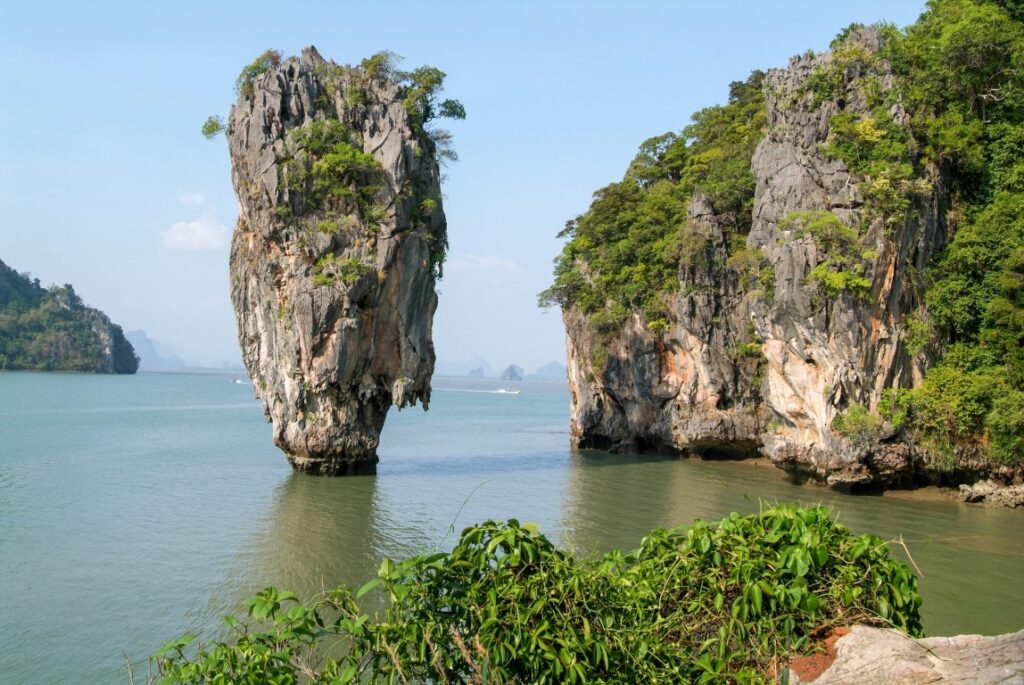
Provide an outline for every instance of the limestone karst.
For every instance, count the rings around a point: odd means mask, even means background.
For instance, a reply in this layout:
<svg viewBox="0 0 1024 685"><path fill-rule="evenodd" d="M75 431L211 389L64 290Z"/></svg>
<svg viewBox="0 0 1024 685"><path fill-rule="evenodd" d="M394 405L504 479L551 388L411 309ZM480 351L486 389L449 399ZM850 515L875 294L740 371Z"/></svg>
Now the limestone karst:
<svg viewBox="0 0 1024 685"><path fill-rule="evenodd" d="M446 247L446 223L442 207L437 149L426 127L438 78L428 84L400 83L385 55L349 68L324 59L313 47L283 61L269 51L239 77L239 96L226 122L233 181L241 210L231 246L231 290L243 359L273 428L273 439L297 470L319 474L345 474L375 462L380 432L390 406L428 405L435 360L430 328L437 301L435 289Z"/></svg>
<svg viewBox="0 0 1024 685"><path fill-rule="evenodd" d="M989 472L1008 482L1020 473L1024 395L1019 388L1019 281L1020 199L999 145L1020 113L963 92L956 101L909 84L946 77L947 65L931 62L941 47L941 17L906 37L891 27L852 26L837 38L830 52L794 57L788 65L731 85L729 103L700 111L681 135L667 134L646 141L622 180L598 191L590 210L569 223L561 235L569 238L543 302L561 306L566 327L574 443L580 446L665 450L702 456L765 456L789 472L843 489L908 485L927 480L968 480ZM969 247L943 251L959 229ZM989 125L990 148L970 138Z"/></svg>

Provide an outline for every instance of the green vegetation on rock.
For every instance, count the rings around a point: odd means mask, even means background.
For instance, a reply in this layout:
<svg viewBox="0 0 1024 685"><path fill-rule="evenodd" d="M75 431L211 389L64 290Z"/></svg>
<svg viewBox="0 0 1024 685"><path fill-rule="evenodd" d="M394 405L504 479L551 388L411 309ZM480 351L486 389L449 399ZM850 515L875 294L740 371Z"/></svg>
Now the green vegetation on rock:
<svg viewBox="0 0 1024 685"><path fill-rule="evenodd" d="M390 78L404 88L403 106L408 114L414 131L427 137L434 146L437 157L442 161L457 161L457 154L453 146L451 133L430 123L442 118L462 120L466 118L466 110L460 101L452 99L439 100L439 94L443 89L446 73L437 68L425 65L407 72L396 68L403 58L390 51L382 51L361 62L362 71L371 78Z"/></svg>
<svg viewBox="0 0 1024 685"><path fill-rule="evenodd" d="M397 200L387 190L387 174L374 155L363 150L362 134L345 127L341 109L366 107L374 83L385 81L397 85L413 131L417 134L416 154L432 153L441 162L457 160L450 132L428 124L442 118L465 119L465 108L458 100L440 98L446 73L434 67L424 66L408 72L396 68L402 58L390 51L382 51L362 60L357 67L336 65L332 62L319 63L313 70L320 93L314 100L313 121L287 132L285 155L278 157L280 194L271 212L284 228L303 230L307 229L330 235L341 232L376 235ZM336 262L332 253L315 262L313 280L317 285L354 282L364 272L348 261ZM281 53L268 49L243 69L236 81L236 93L243 99L253 98L255 78L281 65ZM413 212L414 225L428 224L441 198L425 198ZM212 139L227 129L221 116L209 116L202 126L202 135ZM431 249L430 269L440 279L446 244L438 244ZM398 198L409 198L412 191L407 181L397 190ZM341 104L334 99L341 92Z"/></svg>
<svg viewBox="0 0 1024 685"><path fill-rule="evenodd" d="M327 63L315 70L321 80L322 94L316 98L316 106L330 111L332 99L342 86L345 107L358 107L366 104L365 88L370 81L390 80L403 88L403 103L415 131L427 137L433 145L438 158L444 161L456 161L457 157L450 132L427 124L441 118L466 119L466 108L456 99L439 100L439 94L443 89L446 73L436 67L422 66L410 71L403 71L396 68L403 58L390 51L381 51L361 61L358 67L344 66ZM242 99L250 99L255 95L254 79L281 65L282 55L278 50L268 49L243 68L236 80L235 91ZM202 124L201 133L210 140L223 132L226 126L222 117L212 114Z"/></svg>
<svg viewBox="0 0 1024 685"><path fill-rule="evenodd" d="M749 160L765 126L765 106L761 87L764 73L757 71L745 81L731 84L728 103L699 111L681 134L669 133L644 141L623 179L596 192L589 210L568 223L559 236L569 239L555 263L555 283L540 295L541 305L575 306L590 317L595 329L619 329L631 312L641 313L649 324L664 325L668 317L668 297L678 290L680 262L702 252L704 240L685 218L694 191L701 191L717 213L727 219L729 235L746 235L750 228L754 186Z"/></svg>
<svg viewBox="0 0 1024 685"><path fill-rule="evenodd" d="M357 136L336 119L318 120L289 132L288 141L292 156L283 162L284 177L283 184L292 194L289 205L280 205L289 209L285 216L298 215L313 211L326 211L345 215L355 213L370 231L385 218L385 209L376 198L386 185L386 177L379 161L361 149Z"/></svg>
<svg viewBox="0 0 1024 685"><path fill-rule="evenodd" d="M937 213L940 244L925 269L898 263L903 290L924 303L917 311L903 313L901 339L909 355L930 366L920 387L899 397L905 432L940 464L982 460L1024 466L1024 92L1024 24L1019 3L1002 0L931 0L917 22L904 31L883 23L870 32L854 24L836 36L830 57L817 60L799 92L773 94L778 110L813 107L829 114L828 133L818 152L841 162L854 178L862 200L847 208L792 213L779 224L815 241L818 259L806 276L824 303L849 295L867 305L878 254L864 247L866 241L892 248L907 228ZM728 104L699 111L682 134L667 134L645 141L623 179L598 191L588 211L568 223L559 236L569 239L555 262L554 284L540 295L540 303L578 312L596 337L589 356L596 372L603 368L610 342L634 314L649 331L659 336L671 328L673 295L690 286L687 271L720 257L702 231L685 217L696 191L709 200L717 222L724 222L728 252L725 262L744 292L770 298L775 275L771 264L742 240L750 228L754 182L749 169L753 150L767 131L762 75L757 71L747 82L732 84ZM859 216L853 226L843 211Z"/></svg>
<svg viewBox="0 0 1024 685"><path fill-rule="evenodd" d="M320 258L314 266L312 280L315 285L329 285L340 283L349 285L354 283L363 275L369 272L369 268L356 257L341 259L330 253Z"/></svg>
<svg viewBox="0 0 1024 685"><path fill-rule="evenodd" d="M235 87L236 93L244 98L252 98L254 94L253 82L259 76L280 65L281 61L281 54L278 50L268 49L262 53L252 62L243 68L236 80Z"/></svg>
<svg viewBox="0 0 1024 685"><path fill-rule="evenodd" d="M124 336L121 328L97 310L87 307L69 284L43 289L38 280L17 272L0 261L0 369L15 370L65 371L102 373L136 373L139 361L131 345Z"/></svg>
<svg viewBox="0 0 1024 685"><path fill-rule="evenodd" d="M866 199L866 206L862 212L865 224L879 218L890 235L903 224L915 196L924 196L931 192L932 185L910 161L913 143L906 128L896 124L884 105L878 105L870 115L861 117L844 111L830 118L828 139L821 149L825 154L844 161L849 171L862 180L859 186Z"/></svg>
<svg viewBox="0 0 1024 685"><path fill-rule="evenodd" d="M854 535L831 519L828 509L781 506L744 517L734 514L712 526L698 521L691 529L653 530L635 551L579 560L558 549L531 525L488 522L465 529L452 552L417 556L398 563L385 559L378 577L356 592L342 586L305 605L290 593L268 588L251 600L247 618L227 618L234 638L196 647L194 634L169 643L154 657L164 683L428 683L639 683L644 682L757 683L775 680L790 657L806 652L833 627L858 623L895 627L916 636L921 633L917 579L905 564L892 558L885 542L871 535ZM355 601L376 587L384 591L388 603L382 615L363 615Z"/></svg>
<svg viewBox="0 0 1024 685"><path fill-rule="evenodd" d="M223 120L221 117L211 114L203 124L201 128L202 134L208 139L214 138L225 130L225 125Z"/></svg>
<svg viewBox="0 0 1024 685"><path fill-rule="evenodd" d="M733 250L726 262L727 266L739 274L741 288L749 292L758 292L766 299L770 300L775 285L775 272L761 249L754 247L745 247Z"/></svg>
<svg viewBox="0 0 1024 685"><path fill-rule="evenodd" d="M863 445L868 445L874 442L879 437L882 427L882 422L880 418L872 414L864 405L855 403L848 406L844 412L836 416L832 425L833 430L856 443Z"/></svg>
<svg viewBox="0 0 1024 685"><path fill-rule="evenodd" d="M867 298L872 283L864 275L867 262L878 256L860 247L860 236L857 230L846 225L830 211L814 211L794 212L786 216L779 224L780 229L794 228L801 236L811 236L825 257L807 274L807 280L819 285L826 295L833 298L844 292L848 292L860 298Z"/></svg>
<svg viewBox="0 0 1024 685"><path fill-rule="evenodd" d="M950 241L924 273L926 310L905 320L904 341L912 355L937 347L946 351L927 373L923 385L906 395L905 402L914 419L912 433L941 463L955 464L958 457L987 458L1004 463L1024 464L1024 208L1024 25L1015 4L988 0L933 0L921 18L904 33L886 25L882 29L883 46L878 54L857 54L855 70L848 59L813 76L816 91L829 98L828 85L838 77L858 77L871 71L871 61L886 60L895 72L895 87L879 93L872 114L860 118L841 112L831 118L829 140L822 151L842 160L858 176L873 216L882 216L889 229L903 221L916 196L931 192L931 178L942 173L948 186ZM896 126L889 112L896 106L906 112L907 126Z"/></svg>

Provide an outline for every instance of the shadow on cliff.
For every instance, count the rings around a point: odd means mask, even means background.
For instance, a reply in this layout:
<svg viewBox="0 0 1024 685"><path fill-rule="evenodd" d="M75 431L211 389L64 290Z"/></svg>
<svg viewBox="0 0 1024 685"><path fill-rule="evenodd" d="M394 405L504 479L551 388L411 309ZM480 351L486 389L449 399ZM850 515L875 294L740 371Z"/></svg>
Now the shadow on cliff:
<svg viewBox="0 0 1024 685"><path fill-rule="evenodd" d="M755 442L717 442L705 446L697 445L690 449L683 451L658 443L650 443L639 439L630 443L613 444L609 441L590 439L577 450L583 454L606 454L624 457L628 460L635 460L639 458L669 460L688 458L710 461L738 461L762 458L760 451L760 444Z"/></svg>
<svg viewBox="0 0 1024 685"><path fill-rule="evenodd" d="M644 462L653 463L675 461L679 459L679 455L670 454L660 450L652 449L633 448L629 450L615 451L595 446L582 448L573 451L574 459L577 459L588 467L619 466Z"/></svg>

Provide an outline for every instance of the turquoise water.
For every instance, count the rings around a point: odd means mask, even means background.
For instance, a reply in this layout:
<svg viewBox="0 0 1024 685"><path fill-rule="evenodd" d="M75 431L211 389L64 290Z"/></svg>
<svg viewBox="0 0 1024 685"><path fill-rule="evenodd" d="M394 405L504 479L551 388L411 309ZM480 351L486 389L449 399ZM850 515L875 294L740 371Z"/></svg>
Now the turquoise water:
<svg viewBox="0 0 1024 685"><path fill-rule="evenodd" d="M545 532L579 553L634 546L649 528L757 510L760 500L824 502L852 529L904 540L920 570L925 628L930 634L997 633L1024 628L1024 519L1019 512L986 509L920 496L852 497L789 484L776 468L744 462L708 462L572 452L568 447L568 394L563 384L526 382L520 395L493 393L503 382L437 378L430 411L391 411L384 432L377 475L327 480L293 474L276 448L251 388L222 375L139 374L133 377L4 373L0 374L0 577L5 595L0 610L0 683L127 683L123 653L142 661L164 641L188 631L216 632L221 615L238 610L253 592L271 583L307 595L340 583L359 584L372 577L381 560L452 545L455 530L482 519L514 517L538 523Z"/></svg>

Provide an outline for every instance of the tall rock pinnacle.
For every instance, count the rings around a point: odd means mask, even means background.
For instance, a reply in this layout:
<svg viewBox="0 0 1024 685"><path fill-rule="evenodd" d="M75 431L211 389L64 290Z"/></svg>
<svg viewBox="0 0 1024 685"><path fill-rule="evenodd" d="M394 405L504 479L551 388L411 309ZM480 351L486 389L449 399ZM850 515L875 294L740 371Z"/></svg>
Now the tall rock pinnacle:
<svg viewBox="0 0 1024 685"><path fill-rule="evenodd" d="M441 204L440 177L434 142L423 129L424 116L408 86L398 83L389 67L369 60L360 67L345 67L324 60L312 46L282 63L276 53L267 52L239 77L239 98L232 108L227 127L234 188L239 201L239 219L233 235L230 260L231 290L243 359L273 428L273 438L297 471L340 476L377 461L376 451L386 414L392 404L404 407L420 401L426 410L435 358L430 331L437 302L435 286L446 246L446 223Z"/></svg>

